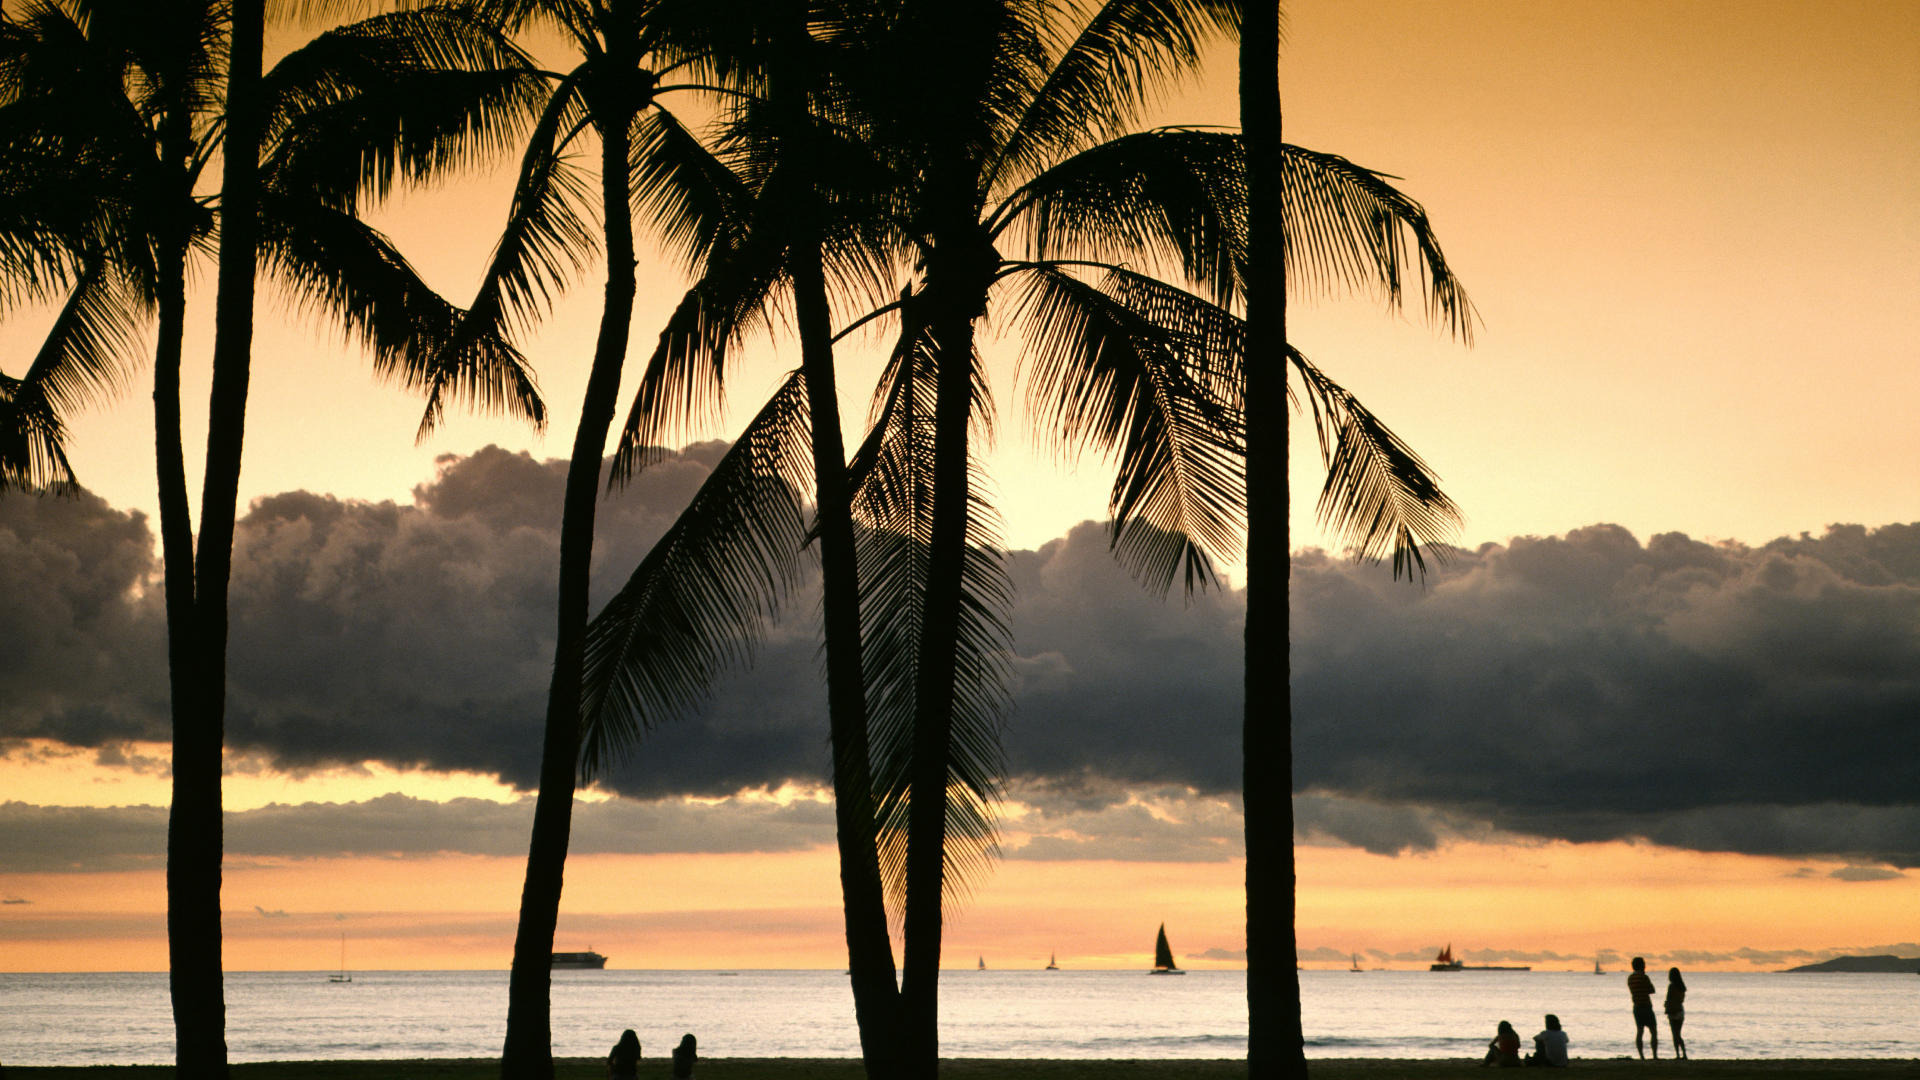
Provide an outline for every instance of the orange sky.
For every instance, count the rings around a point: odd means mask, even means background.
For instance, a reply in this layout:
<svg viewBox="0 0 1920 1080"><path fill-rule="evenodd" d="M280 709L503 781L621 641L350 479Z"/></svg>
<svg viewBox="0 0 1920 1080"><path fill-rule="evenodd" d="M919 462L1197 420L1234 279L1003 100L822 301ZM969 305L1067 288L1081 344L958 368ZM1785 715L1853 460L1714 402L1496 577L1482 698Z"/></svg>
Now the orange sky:
<svg viewBox="0 0 1920 1080"><path fill-rule="evenodd" d="M1849 882L1828 876L1837 864L1682 851L1645 844L1540 842L1493 838L1448 843L1432 853L1386 856L1308 842L1299 847L1299 943L1307 966L1344 967L1349 952L1362 952L1370 966L1417 967L1443 943L1479 961L1519 960L1543 969L1581 968L1594 956L1643 955L1700 969L1771 970L1825 954L1912 942L1912 912L1920 909L1920 878ZM523 862L518 857L453 855L376 858L279 858L229 855L224 882L226 965L233 970L312 970L336 964L340 934L349 937L349 966L370 969L500 968L509 958ZM795 853L573 856L556 948L598 948L619 968L832 967L844 963L834 853L819 847ZM1203 862L1045 861L1010 858L999 863L950 922L944 960L949 966L1039 967L1051 951L1069 968L1131 968L1147 962L1153 926L1165 921L1184 967L1237 967L1240 959L1203 953L1241 948L1243 862L1237 858ZM32 901L0 906L0 970L164 970L164 879L157 861L148 870L0 873L0 898ZM367 776L318 775L302 780L232 778L229 810L292 802L362 799L390 790L507 797L489 781L380 772ZM99 770L73 763L30 765L14 760L2 774L9 795L50 804L113 804L124 796L164 805L164 779L153 775L89 794ZM1026 840L1017 814L1006 823L1010 849Z"/></svg>
<svg viewBox="0 0 1920 1080"><path fill-rule="evenodd" d="M1872 524L1912 519L1920 482L1916 293L1920 293L1920 5L1902 2L1373 2L1293 1L1283 69L1288 139L1394 174L1428 209L1485 322L1471 352L1359 304L1299 304L1291 322L1295 342L1395 426L1437 468L1468 515L1468 544L1603 522L1757 542L1842 520ZM1532 844L1496 837L1396 858L1331 847L1302 846L1299 939L1312 964L1375 949L1405 967L1436 946L1560 953L1573 968L1595 953L1855 950L1911 940L1920 893L1915 877L1856 883L1827 877L1835 865L1612 844ZM267 300L257 345L243 497L303 488L356 498L404 500L442 452L467 453L489 442L560 456L575 422L598 285L590 275L528 344L555 418L544 440L502 422L455 417L433 441L415 446L416 401L367 383L364 360L314 338ZM234 863L226 879L229 968L330 967L345 931L356 967L501 967L507 962L521 864L511 857L444 856ZM573 861L558 947L598 947L619 967L831 967L840 964L831 856L818 851L765 855L596 855ZM1137 966L1163 919L1180 952L1240 948L1239 863L1002 862L952 926L947 962L1036 967L1050 949L1068 966ZM164 967L160 872L19 873L1 867L0 919L0 970ZM401 201L383 221L433 281L457 298L471 287L505 204L506 171L451 193ZM1089 462L1072 475L1029 449L1018 409L1007 408L995 464L1012 544L1034 546L1103 509L1102 470ZM154 489L145 387L137 383L119 404L73 423L73 461L84 482L118 507L151 508ZM0 761L0 798L44 805L165 805L156 775ZM228 805L359 799L390 789L430 798L506 792L476 779L384 773L357 780L234 777ZM1167 121L1232 123L1233 68L1225 50L1199 87L1167 106ZM681 286L657 268L643 286L634 339L644 349ZM736 422L795 354L786 348L746 366L734 392ZM1304 431L1295 445L1296 528L1311 544L1312 448ZM860 416L875 359L849 358L847 415ZM205 311L187 355L205 358Z"/></svg>

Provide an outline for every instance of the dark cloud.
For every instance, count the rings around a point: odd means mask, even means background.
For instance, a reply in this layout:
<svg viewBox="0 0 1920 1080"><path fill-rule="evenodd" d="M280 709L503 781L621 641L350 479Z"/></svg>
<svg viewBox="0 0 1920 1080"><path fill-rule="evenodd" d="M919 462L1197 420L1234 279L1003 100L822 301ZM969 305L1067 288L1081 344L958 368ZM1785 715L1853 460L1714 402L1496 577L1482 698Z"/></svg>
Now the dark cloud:
<svg viewBox="0 0 1920 1080"><path fill-rule="evenodd" d="M1316 552L1296 557L1293 575L1293 780L1302 838L1380 852L1423 851L1464 836L1522 835L1584 841L1637 838L1682 847L1911 867L1920 861L1920 526L1844 527L1750 549L1661 534L1644 543L1610 525L1464 552L1418 587ZM445 459L409 505L353 503L297 491L258 501L238 527L234 578L229 741L239 765L295 771L375 762L492 774L524 789L534 782L553 636L552 594L563 464L492 449ZM1126 805L1137 791L1190 792L1194 807L1231 805L1239 790L1244 592L1151 597L1114 565L1102 526L1088 523L1036 551L1013 551L1015 657L1006 753L1014 782L1041 814L1099 814L1112 828L1092 847L1043 831L1025 857L1128 850L1131 857L1226 857L1227 820L1166 822ZM88 497L60 500L0 498L0 640L21 643L0 654L0 738L42 737L94 750L101 763L140 767L127 744L166 737L166 680L156 567L147 523ZM700 714L663 726L603 782L606 789L643 801L823 783L828 765L815 584L804 581L748 671L725 678ZM705 443L670 458L600 505L594 602L610 594L692 495L723 448Z"/></svg>
<svg viewBox="0 0 1920 1080"><path fill-rule="evenodd" d="M114 741L166 738L166 687L161 597L153 578L153 538L143 514L115 511L98 497L82 492L70 497L7 495L0 497L0 739L39 737L88 746Z"/></svg>
<svg viewBox="0 0 1920 1080"><path fill-rule="evenodd" d="M1853 853L1862 861L1920 866L1920 597L1920 525L1868 530L1852 526L1752 549L1661 534L1643 546L1621 528L1597 526L1552 539L1525 539L1464 554L1421 590L1393 584L1384 573L1310 554L1294 563L1295 788L1426 808L1514 832L1584 841L1639 837L1684 847L1784 855Z"/></svg>

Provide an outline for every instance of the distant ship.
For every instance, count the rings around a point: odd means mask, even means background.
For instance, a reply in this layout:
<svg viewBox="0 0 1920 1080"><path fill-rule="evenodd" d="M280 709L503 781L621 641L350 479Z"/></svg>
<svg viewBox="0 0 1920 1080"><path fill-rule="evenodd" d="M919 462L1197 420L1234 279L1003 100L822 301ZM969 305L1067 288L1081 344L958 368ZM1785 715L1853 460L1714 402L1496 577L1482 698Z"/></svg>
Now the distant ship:
<svg viewBox="0 0 1920 1080"><path fill-rule="evenodd" d="M1055 953L1050 952L1049 964L1043 970L1054 971L1060 970L1058 966Z"/></svg>
<svg viewBox="0 0 1920 1080"><path fill-rule="evenodd" d="M1163 923L1159 929L1155 949L1155 958L1154 967L1148 974L1155 975L1185 975L1184 971L1178 969L1174 962Z"/></svg>
<svg viewBox="0 0 1920 1080"><path fill-rule="evenodd" d="M588 969L595 970L604 969L609 958L590 949L584 952L556 952L551 954L551 969Z"/></svg>
<svg viewBox="0 0 1920 1080"><path fill-rule="evenodd" d="M1352 955L1351 968L1348 970L1352 973L1363 973L1364 969L1359 965L1357 952Z"/></svg>
<svg viewBox="0 0 1920 1080"><path fill-rule="evenodd" d="M987 969L984 963L984 959L983 955L977 958L977 970L983 971Z"/></svg>
<svg viewBox="0 0 1920 1080"><path fill-rule="evenodd" d="M1597 975L1601 975L1605 974L1602 968L1600 960L1596 957L1593 974Z"/></svg>
<svg viewBox="0 0 1920 1080"><path fill-rule="evenodd" d="M1486 971L1531 971L1530 966L1467 966L1459 959L1452 956L1450 943L1439 954L1428 970L1435 972Z"/></svg>

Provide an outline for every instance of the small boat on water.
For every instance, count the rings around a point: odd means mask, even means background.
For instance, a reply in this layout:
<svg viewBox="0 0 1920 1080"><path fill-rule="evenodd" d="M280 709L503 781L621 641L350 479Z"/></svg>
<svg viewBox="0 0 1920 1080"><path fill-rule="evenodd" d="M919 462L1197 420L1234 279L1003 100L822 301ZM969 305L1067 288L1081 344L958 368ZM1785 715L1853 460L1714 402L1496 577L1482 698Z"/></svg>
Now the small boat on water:
<svg viewBox="0 0 1920 1080"><path fill-rule="evenodd" d="M1049 962L1043 970L1054 971L1060 970L1058 966L1055 953L1050 952Z"/></svg>
<svg viewBox="0 0 1920 1080"><path fill-rule="evenodd" d="M555 952L551 954L551 968L555 970L573 969L578 970L600 970L604 968L609 958L590 949L584 952Z"/></svg>
<svg viewBox="0 0 1920 1080"><path fill-rule="evenodd" d="M341 936L340 959L340 968L338 972L329 976L329 983L339 984L353 982L352 977L345 968L345 936L343 932Z"/></svg>
<svg viewBox="0 0 1920 1080"><path fill-rule="evenodd" d="M1359 965L1357 952L1352 954L1351 966L1349 970L1352 973L1361 973L1365 970Z"/></svg>
<svg viewBox="0 0 1920 1080"><path fill-rule="evenodd" d="M1593 974L1597 975L1601 975L1605 974L1598 958L1596 957Z"/></svg>
<svg viewBox="0 0 1920 1080"><path fill-rule="evenodd" d="M1156 942L1154 968L1148 973L1152 975L1182 975L1186 974L1175 965L1163 924L1160 925Z"/></svg>
<svg viewBox="0 0 1920 1080"><path fill-rule="evenodd" d="M987 969L984 963L984 958L982 954L977 960L977 970L983 971Z"/></svg>

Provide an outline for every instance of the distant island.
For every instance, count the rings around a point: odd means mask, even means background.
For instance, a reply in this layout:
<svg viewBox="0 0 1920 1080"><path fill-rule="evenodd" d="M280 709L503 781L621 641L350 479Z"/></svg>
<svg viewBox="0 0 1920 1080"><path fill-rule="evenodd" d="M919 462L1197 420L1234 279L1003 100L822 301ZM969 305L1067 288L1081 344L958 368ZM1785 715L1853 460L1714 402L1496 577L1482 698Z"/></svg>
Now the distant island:
<svg viewBox="0 0 1920 1080"><path fill-rule="evenodd" d="M1827 961L1787 969L1786 973L1912 973L1920 970L1920 958L1903 958L1891 955L1838 957Z"/></svg>

